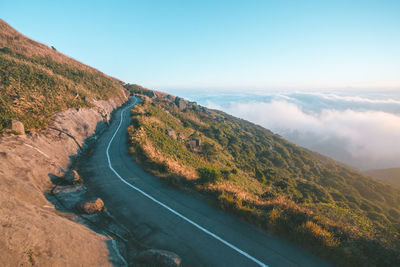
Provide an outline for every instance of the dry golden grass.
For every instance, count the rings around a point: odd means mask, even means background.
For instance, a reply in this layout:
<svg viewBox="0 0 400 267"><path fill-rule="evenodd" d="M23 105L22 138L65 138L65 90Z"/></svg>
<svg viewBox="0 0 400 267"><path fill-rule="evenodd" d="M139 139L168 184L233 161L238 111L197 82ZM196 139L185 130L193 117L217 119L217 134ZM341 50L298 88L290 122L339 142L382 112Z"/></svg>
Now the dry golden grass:
<svg viewBox="0 0 400 267"><path fill-rule="evenodd" d="M0 115L0 135L9 127L11 119L18 119L24 124L27 131L44 129L50 122L51 118L55 113L66 109L92 106L92 101L101 99L105 100L123 94L124 89L117 80L106 75L97 70L68 57L45 45L34 41L21 34L2 20L0 20L0 61L1 69L0 74L1 78L0 89L2 93Z"/></svg>
<svg viewBox="0 0 400 267"><path fill-rule="evenodd" d="M181 164L177 161L170 159L166 159L165 162L170 170L174 173L178 174L180 176L184 177L189 180L194 180L199 178L198 175L196 171L193 167L187 166Z"/></svg>
<svg viewBox="0 0 400 267"><path fill-rule="evenodd" d="M201 126L206 126L208 125L199 119L199 118L196 114L190 113L183 113L183 117L186 119L191 121Z"/></svg>
<svg viewBox="0 0 400 267"><path fill-rule="evenodd" d="M18 63L23 64L21 65L29 66L33 67L50 75L56 77L69 86L81 86L78 84L79 85L74 84L71 80L67 79L63 76L59 74L54 73L50 68L45 67L38 64L35 64L27 60L23 59L16 58L9 55L3 55L4 57L13 62L17 64ZM0 35L1 37L1 32Z"/></svg>
<svg viewBox="0 0 400 267"><path fill-rule="evenodd" d="M30 58L34 57L47 58L61 64L66 64L70 66L85 70L86 71L94 73L99 73L101 72L82 63L59 52L49 47L48 46L32 40L20 33L3 20L0 18L0 48L7 47L18 53ZM115 80L117 80L109 76L106 76Z"/></svg>
<svg viewBox="0 0 400 267"><path fill-rule="evenodd" d="M90 95L91 93L87 88L78 83L75 83L69 79L68 79L61 75L53 72L50 68L45 67L38 64L35 64L31 62L26 60L13 57L9 55L3 55L4 57L13 62L25 65L26 66L30 66L35 68L59 79L62 83L71 88L75 88L76 91L79 91L87 94ZM33 94L36 92L32 92Z"/></svg>
<svg viewBox="0 0 400 267"><path fill-rule="evenodd" d="M170 171L189 180L193 180L198 178L198 175L194 167L188 166L186 166L177 161L166 156L162 153L155 149L154 145L147 139L145 139L143 146L142 146L146 156L153 161L159 163L165 163L168 167Z"/></svg>
<svg viewBox="0 0 400 267"><path fill-rule="evenodd" d="M143 118L143 121L146 123L153 123L157 124L161 126L163 126L166 124L162 122L157 118L152 116L153 117L147 117Z"/></svg>
<svg viewBox="0 0 400 267"><path fill-rule="evenodd" d="M206 189L208 190L220 192L226 192L230 193L243 200L259 205L263 205L267 203L266 201L253 194L252 192L248 192L245 188L241 187L236 183L232 181L222 181L214 184L210 184L212 183L206 185Z"/></svg>
<svg viewBox="0 0 400 267"><path fill-rule="evenodd" d="M302 225L301 228L303 231L308 232L308 233L313 235L315 238L320 240L324 246L331 247L335 247L338 245L338 241L333 237L332 233L324 229L319 225L311 221L308 221Z"/></svg>

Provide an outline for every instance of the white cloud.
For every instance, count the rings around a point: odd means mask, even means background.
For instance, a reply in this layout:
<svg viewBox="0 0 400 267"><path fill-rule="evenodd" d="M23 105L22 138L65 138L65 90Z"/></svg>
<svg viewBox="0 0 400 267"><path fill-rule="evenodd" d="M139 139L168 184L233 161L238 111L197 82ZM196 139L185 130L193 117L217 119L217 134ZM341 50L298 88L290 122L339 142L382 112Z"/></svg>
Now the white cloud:
<svg viewBox="0 0 400 267"><path fill-rule="evenodd" d="M391 98L379 99L373 99L365 97L355 96L347 96L349 95L343 96L339 95L330 93L322 93L317 92L313 93L301 93L304 94L313 95L329 100L343 101L350 102L366 103L373 104L396 104L400 105L400 100L395 99Z"/></svg>
<svg viewBox="0 0 400 267"><path fill-rule="evenodd" d="M225 108L208 101L208 107L223 110L235 116L249 120L286 137L296 143L330 156L345 163L364 169L394 167L400 167L400 116L382 111L370 111L362 112L349 109L345 110L325 109L318 113L306 113L298 105L284 101L258 102L250 102L244 103L232 102ZM353 100L365 101L357 98Z"/></svg>

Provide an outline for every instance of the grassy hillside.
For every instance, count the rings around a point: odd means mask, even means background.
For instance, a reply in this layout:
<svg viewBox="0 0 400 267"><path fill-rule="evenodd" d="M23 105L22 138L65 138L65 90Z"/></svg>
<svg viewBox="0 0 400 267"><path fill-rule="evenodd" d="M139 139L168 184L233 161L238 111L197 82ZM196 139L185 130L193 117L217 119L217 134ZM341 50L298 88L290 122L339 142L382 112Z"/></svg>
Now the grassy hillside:
<svg viewBox="0 0 400 267"><path fill-rule="evenodd" d="M149 91L136 85L128 85L131 91L141 95L144 102L132 109L132 123L128 130L130 152L135 160L139 162L150 171L174 185L194 189L207 194L223 209L228 210L252 222L313 250L341 265L370 266L400 266L400 244L399 240L400 224L400 190L383 183L377 182L322 155L314 153L290 143L279 136L259 126L216 110L211 110L169 95Z"/></svg>
<svg viewBox="0 0 400 267"><path fill-rule="evenodd" d="M389 168L387 169L380 169L365 171L364 174L375 178L389 183L398 186L400 186L400 168Z"/></svg>
<svg viewBox="0 0 400 267"><path fill-rule="evenodd" d="M90 99L106 99L121 92L122 87L117 80L107 76L100 72L60 53L53 48L36 42L24 36L15 30L2 20L0 20L0 134L9 126L11 119L19 119L24 123L26 130L40 129L48 124L51 116L57 112L69 108L90 106Z"/></svg>

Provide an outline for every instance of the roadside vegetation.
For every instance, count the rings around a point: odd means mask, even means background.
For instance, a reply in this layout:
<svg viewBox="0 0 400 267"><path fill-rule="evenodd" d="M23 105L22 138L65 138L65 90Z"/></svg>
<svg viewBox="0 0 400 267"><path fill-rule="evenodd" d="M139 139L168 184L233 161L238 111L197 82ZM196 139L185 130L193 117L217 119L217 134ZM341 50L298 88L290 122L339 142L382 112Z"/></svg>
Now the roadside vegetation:
<svg viewBox="0 0 400 267"><path fill-rule="evenodd" d="M65 109L91 106L90 99L106 99L120 92L122 87L117 80L111 78L96 70L63 55L54 49L33 41L20 34L0 19L0 134L9 127L12 119L19 119L24 125L26 130L39 130L48 124L52 115Z"/></svg>
<svg viewBox="0 0 400 267"><path fill-rule="evenodd" d="M198 105L170 95L148 90L136 85L127 85L127 89L141 97L142 103L134 107L131 112L132 124L128 129L129 141L129 150L133 158L149 171L175 186L205 193L221 208L234 213L257 225L282 236L313 251L337 264L345 266L400 266L400 190L387 184L368 178L360 173L321 155L307 150L290 143L279 136L259 126L219 111L207 109Z"/></svg>

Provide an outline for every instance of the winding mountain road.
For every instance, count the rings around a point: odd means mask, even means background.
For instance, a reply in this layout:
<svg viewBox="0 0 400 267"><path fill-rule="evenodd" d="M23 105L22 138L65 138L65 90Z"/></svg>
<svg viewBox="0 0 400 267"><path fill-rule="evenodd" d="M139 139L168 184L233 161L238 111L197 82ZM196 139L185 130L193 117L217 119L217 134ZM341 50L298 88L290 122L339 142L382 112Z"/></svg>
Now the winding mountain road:
<svg viewBox="0 0 400 267"><path fill-rule="evenodd" d="M82 166L83 170L90 174L86 179L85 183L88 188L102 198L110 213L135 236L137 240L155 248L173 251L182 257L182 266L330 266L326 262L301 249L294 246L232 215L226 213L208 204L206 199L199 194L190 194L179 191L163 183L157 178L143 171L128 155L126 130L130 122L130 109L136 102L137 98L132 98L127 106L116 111L115 116L107 130L100 137L93 153Z"/></svg>

